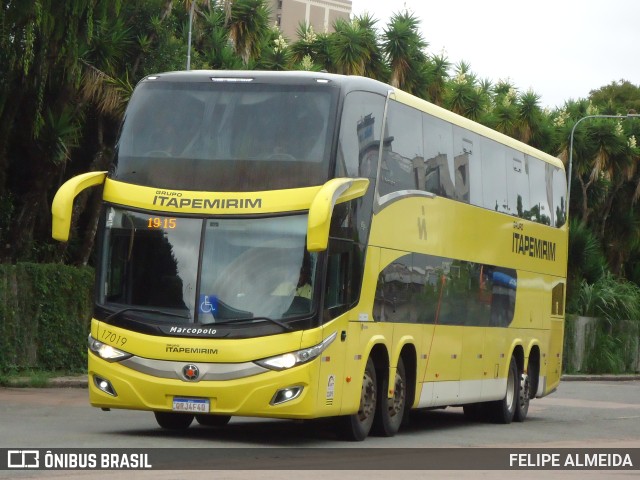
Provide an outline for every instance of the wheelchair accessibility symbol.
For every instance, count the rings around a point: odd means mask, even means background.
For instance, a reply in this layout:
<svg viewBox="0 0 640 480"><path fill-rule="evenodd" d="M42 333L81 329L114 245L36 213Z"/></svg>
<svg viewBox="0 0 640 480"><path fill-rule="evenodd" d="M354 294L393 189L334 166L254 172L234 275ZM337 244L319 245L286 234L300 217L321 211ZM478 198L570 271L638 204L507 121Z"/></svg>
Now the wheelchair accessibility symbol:
<svg viewBox="0 0 640 480"><path fill-rule="evenodd" d="M216 296L212 295L200 295L199 309L199 313L204 314L212 314L213 316L217 315L218 311L218 300Z"/></svg>

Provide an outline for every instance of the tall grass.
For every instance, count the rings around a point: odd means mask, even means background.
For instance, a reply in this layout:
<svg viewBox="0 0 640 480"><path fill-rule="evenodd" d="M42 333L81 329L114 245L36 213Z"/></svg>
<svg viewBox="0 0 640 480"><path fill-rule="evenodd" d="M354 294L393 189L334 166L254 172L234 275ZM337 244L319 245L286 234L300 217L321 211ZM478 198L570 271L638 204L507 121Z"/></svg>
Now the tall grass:
<svg viewBox="0 0 640 480"><path fill-rule="evenodd" d="M608 271L595 282L590 285L585 279L581 282L576 303L578 315L603 318L611 321L626 320L638 321L640 317L640 287L633 283L615 277Z"/></svg>
<svg viewBox="0 0 640 480"><path fill-rule="evenodd" d="M596 325L589 342L591 347L585 359L584 370L588 373L621 373L635 370L634 361L638 348L638 324L640 324L640 287L634 283L618 278L607 272L593 283L582 281L573 305L577 307L577 314L584 316L602 318Z"/></svg>

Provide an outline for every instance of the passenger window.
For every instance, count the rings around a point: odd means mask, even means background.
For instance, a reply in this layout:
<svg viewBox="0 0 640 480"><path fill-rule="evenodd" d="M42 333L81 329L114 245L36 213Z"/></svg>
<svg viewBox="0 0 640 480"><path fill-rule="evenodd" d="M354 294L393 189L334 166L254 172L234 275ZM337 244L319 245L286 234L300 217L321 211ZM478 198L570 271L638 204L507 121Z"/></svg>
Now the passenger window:
<svg viewBox="0 0 640 480"><path fill-rule="evenodd" d="M482 173L483 195L483 207L499 212L516 215L516 211L511 212L508 201L507 186L507 172L504 146L488 139L484 138L482 142Z"/></svg>
<svg viewBox="0 0 640 480"><path fill-rule="evenodd" d="M361 177L375 179L377 174L380 143L384 113L385 98L383 96L366 92L356 91L348 94L345 100L342 117L338 152L337 156L336 177Z"/></svg>
<svg viewBox="0 0 640 480"><path fill-rule="evenodd" d="M566 221L566 198L567 184L564 170L547 164L547 168L550 169L552 178L552 199L551 201L552 209L551 226L560 227L564 225Z"/></svg>
<svg viewBox="0 0 640 480"><path fill-rule="evenodd" d="M481 176L480 163L480 145L479 136L458 127L454 127L454 169L455 199L468 203L475 198L479 200L482 190L478 187L481 183L471 181Z"/></svg>
<svg viewBox="0 0 640 480"><path fill-rule="evenodd" d="M395 191L423 189L424 183L424 178L417 178L424 173L424 163L422 133L422 114L417 110L394 101L390 101L387 116L383 149L378 186L378 193L382 196Z"/></svg>
<svg viewBox="0 0 640 480"><path fill-rule="evenodd" d="M524 217L533 221L547 225L551 225L551 221L549 203L549 198L551 195L551 178L547 176L546 163L534 157L524 156L528 157L529 169L529 176L531 207L529 211Z"/></svg>
<svg viewBox="0 0 640 480"><path fill-rule="evenodd" d="M415 298L422 292L422 286L414 275L411 254L401 257L383 269L378 279L374 303L374 317L375 321L390 322L417 323L419 312Z"/></svg>
<svg viewBox="0 0 640 480"><path fill-rule="evenodd" d="M507 153L507 182L509 213L523 219L526 213L530 208L528 164L529 159L525 157L523 153L508 148Z"/></svg>
<svg viewBox="0 0 640 480"><path fill-rule="evenodd" d="M556 316L560 316L564 315L564 283L558 283L552 290L552 315Z"/></svg>
<svg viewBox="0 0 640 480"><path fill-rule="evenodd" d="M426 114L423 117L424 151L424 164L425 172L418 177L425 180L418 185L419 188L447 198L457 198L456 191L456 183L452 136L452 124Z"/></svg>

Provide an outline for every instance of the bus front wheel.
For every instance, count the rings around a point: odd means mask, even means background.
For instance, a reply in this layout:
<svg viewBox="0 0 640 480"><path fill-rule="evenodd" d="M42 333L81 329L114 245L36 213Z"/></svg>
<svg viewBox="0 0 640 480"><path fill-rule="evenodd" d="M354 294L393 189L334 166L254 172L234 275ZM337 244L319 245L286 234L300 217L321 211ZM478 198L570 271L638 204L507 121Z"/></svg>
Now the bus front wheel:
<svg viewBox="0 0 640 480"><path fill-rule="evenodd" d="M193 421L195 415L186 413L166 412L161 412L157 411L153 413L159 426L165 429L176 430L180 430L187 429Z"/></svg>
<svg viewBox="0 0 640 480"><path fill-rule="evenodd" d="M368 358L363 377L363 381L361 391L361 398L359 408L357 413L339 418L340 426L340 433L344 439L354 441L363 441L368 435L372 426L376 412L377 398L377 381L375 367L371 358Z"/></svg>

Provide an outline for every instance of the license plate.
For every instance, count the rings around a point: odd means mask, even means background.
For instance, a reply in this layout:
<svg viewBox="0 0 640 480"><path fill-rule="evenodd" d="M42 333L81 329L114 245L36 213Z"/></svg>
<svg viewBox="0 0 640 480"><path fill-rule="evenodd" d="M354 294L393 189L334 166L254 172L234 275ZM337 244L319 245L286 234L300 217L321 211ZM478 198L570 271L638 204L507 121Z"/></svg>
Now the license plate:
<svg viewBox="0 0 640 480"><path fill-rule="evenodd" d="M209 413L210 409L209 399L194 398L174 397L173 402L173 411L184 412L205 413Z"/></svg>

